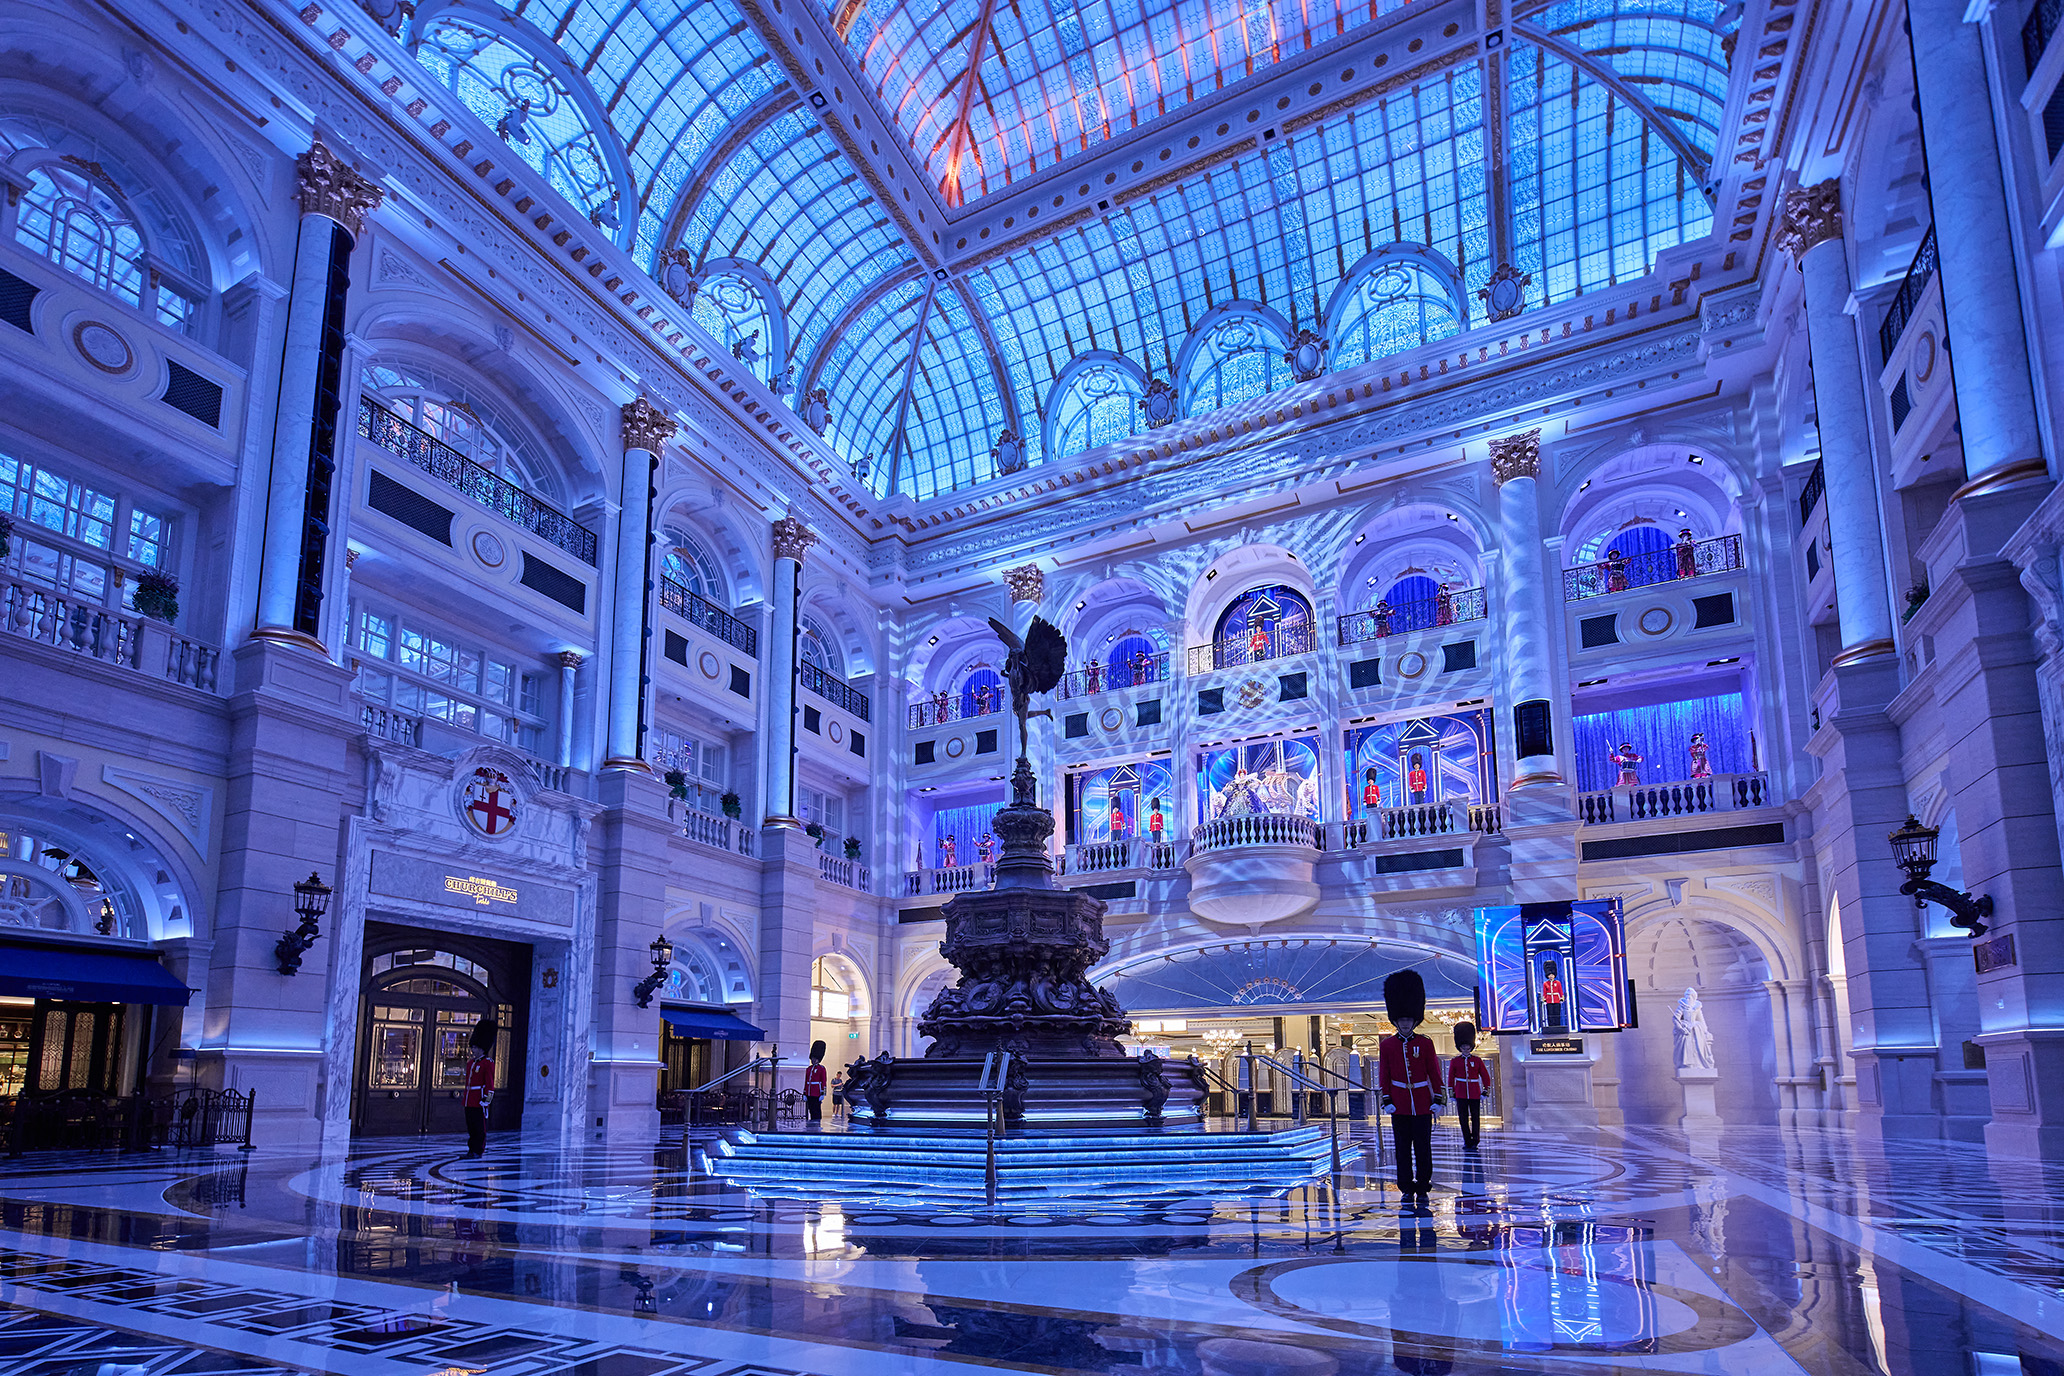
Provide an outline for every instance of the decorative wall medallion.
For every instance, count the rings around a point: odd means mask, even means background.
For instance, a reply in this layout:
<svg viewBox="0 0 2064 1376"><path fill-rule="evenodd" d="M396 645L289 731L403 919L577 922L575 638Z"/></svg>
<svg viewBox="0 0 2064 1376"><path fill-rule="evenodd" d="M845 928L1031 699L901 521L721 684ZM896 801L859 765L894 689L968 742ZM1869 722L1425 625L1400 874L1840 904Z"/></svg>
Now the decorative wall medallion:
<svg viewBox="0 0 2064 1376"><path fill-rule="evenodd" d="M501 540L490 531L483 529L473 533L470 540L470 548L475 557L486 567L491 569L500 568L508 556Z"/></svg>
<svg viewBox="0 0 2064 1376"><path fill-rule="evenodd" d="M468 824L481 835L496 839L507 837L514 831L523 804L507 774L491 766L482 766L475 769L465 782L460 799L460 812Z"/></svg>
<svg viewBox="0 0 2064 1376"><path fill-rule="evenodd" d="M1913 375L1916 383L1926 383L1931 378L1936 359L1936 338L1933 330L1924 330L1913 352Z"/></svg>
<svg viewBox="0 0 2064 1376"><path fill-rule="evenodd" d="M133 351L124 337L102 321L87 320L74 327L72 337L76 349L89 364L106 373L117 375L128 372L135 361Z"/></svg>
<svg viewBox="0 0 2064 1376"><path fill-rule="evenodd" d="M546 989L553 989L557 987L560 977L558 967L547 967L543 972L541 978L542 987Z"/></svg>
<svg viewBox="0 0 2064 1376"><path fill-rule="evenodd" d="M1426 671L1427 661L1425 654L1415 651L1402 654L1397 661L1397 671L1401 678L1417 678Z"/></svg>
<svg viewBox="0 0 2064 1376"><path fill-rule="evenodd" d="M946 755L951 758L959 758L965 751L966 747L964 739L956 736L947 739L944 748Z"/></svg>
<svg viewBox="0 0 2064 1376"><path fill-rule="evenodd" d="M1241 685L1239 692L1239 699L1241 706L1248 708L1258 707L1267 699L1267 690L1259 680L1249 680Z"/></svg>
<svg viewBox="0 0 2064 1376"><path fill-rule="evenodd" d="M842 743L844 739L844 731L839 721L833 719L828 725L828 735L833 743Z"/></svg>
<svg viewBox="0 0 2064 1376"><path fill-rule="evenodd" d="M698 656L696 665L705 678L714 681L719 678L722 666L719 656L708 650L703 650Z"/></svg>
<svg viewBox="0 0 2064 1376"><path fill-rule="evenodd" d="M1115 732L1121 728L1123 721L1123 715L1116 707L1107 707L1099 714L1099 725L1105 732Z"/></svg>
<svg viewBox="0 0 2064 1376"><path fill-rule="evenodd" d="M1653 637L1660 636L1668 632L1674 624L1674 616L1667 607L1653 606L1642 611L1637 619L1636 626L1641 633Z"/></svg>

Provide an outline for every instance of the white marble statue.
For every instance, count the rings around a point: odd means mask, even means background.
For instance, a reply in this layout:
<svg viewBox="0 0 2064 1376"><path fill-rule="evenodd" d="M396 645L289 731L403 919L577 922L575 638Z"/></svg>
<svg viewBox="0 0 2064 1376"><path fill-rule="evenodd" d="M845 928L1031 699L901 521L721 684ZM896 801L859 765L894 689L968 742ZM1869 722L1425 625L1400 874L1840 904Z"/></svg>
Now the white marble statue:
<svg viewBox="0 0 2064 1376"><path fill-rule="evenodd" d="M1705 1017L1701 1000L1695 988L1688 986L1673 1010L1677 1068L1679 1072L1712 1072L1716 1068L1712 1036Z"/></svg>

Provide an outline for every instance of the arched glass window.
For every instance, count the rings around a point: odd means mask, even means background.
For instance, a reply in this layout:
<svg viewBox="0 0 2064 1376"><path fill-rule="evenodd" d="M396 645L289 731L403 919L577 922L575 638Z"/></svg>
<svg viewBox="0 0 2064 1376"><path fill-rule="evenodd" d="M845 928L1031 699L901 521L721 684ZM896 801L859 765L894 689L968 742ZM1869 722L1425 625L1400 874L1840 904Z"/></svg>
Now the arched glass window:
<svg viewBox="0 0 2064 1376"><path fill-rule="evenodd" d="M836 638L824 625L813 616L805 615L800 618L798 634L798 652L802 662L812 664L836 676L843 677L843 665Z"/></svg>
<svg viewBox="0 0 2064 1376"><path fill-rule="evenodd" d="M557 485L536 446L498 418L492 404L460 380L404 363L374 362L363 369L362 384L380 405L483 467L523 489L548 499L557 499Z"/></svg>
<svg viewBox="0 0 2064 1376"><path fill-rule="evenodd" d="M416 59L456 94L530 166L542 174L565 199L598 227L614 232L620 224L618 191L604 148L572 93L535 55L492 32L481 23L449 14L438 17L418 41Z"/></svg>
<svg viewBox="0 0 2064 1376"><path fill-rule="evenodd" d="M1219 617L1214 638L1218 649L1217 667L1309 652L1315 648L1312 609L1304 594L1288 586L1272 584L1253 588L1238 596Z"/></svg>
<svg viewBox="0 0 2064 1376"><path fill-rule="evenodd" d="M1144 427L1140 401L1143 387L1130 372L1111 363L1097 362L1074 372L1051 402L1053 440L1049 452L1054 458L1066 457L1129 437Z"/></svg>
<svg viewBox="0 0 2064 1376"><path fill-rule="evenodd" d="M775 358L776 334L768 300L757 285L740 273L717 273L699 283L691 312L693 319L766 383L772 381L781 362Z"/></svg>
<svg viewBox="0 0 2064 1376"><path fill-rule="evenodd" d="M15 209L14 238L86 282L149 314L165 325L184 334L192 332L198 309L194 297L172 286L158 266L148 260L146 240L139 225L99 164L68 156L35 164L28 172L28 185Z"/></svg>
<svg viewBox="0 0 2064 1376"><path fill-rule="evenodd" d="M36 830L0 824L0 925L118 936L142 936L135 897L99 862Z"/></svg>
<svg viewBox="0 0 2064 1376"><path fill-rule="evenodd" d="M1455 335L1461 327L1447 283L1426 264L1407 257L1388 257L1374 262L1352 286L1331 329L1330 367L1336 370L1361 364Z"/></svg>
<svg viewBox="0 0 2064 1376"><path fill-rule="evenodd" d="M665 551L662 557L662 575L711 603L726 605L724 586L716 563L699 541L678 527L669 525L662 530Z"/></svg>
<svg viewBox="0 0 2064 1376"><path fill-rule="evenodd" d="M1211 324L1189 360L1182 384L1187 415L1195 416L1257 398L1291 382L1291 371L1283 356L1287 347L1267 321L1251 315L1232 315Z"/></svg>

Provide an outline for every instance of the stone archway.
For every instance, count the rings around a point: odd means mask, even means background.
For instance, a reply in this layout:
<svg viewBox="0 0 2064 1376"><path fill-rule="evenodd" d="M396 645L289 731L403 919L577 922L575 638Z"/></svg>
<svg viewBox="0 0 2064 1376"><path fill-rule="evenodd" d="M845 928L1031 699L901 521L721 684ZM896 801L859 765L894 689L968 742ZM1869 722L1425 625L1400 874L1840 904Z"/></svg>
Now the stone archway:
<svg viewBox="0 0 2064 1376"><path fill-rule="evenodd" d="M1767 958L1754 940L1727 922L1688 911L1674 910L1634 922L1628 933L1628 972L1638 1000L1640 1026L1621 1033L1615 1040L1620 1105L1627 1122L1676 1125L1684 1109L1677 1077L1672 1010L1686 988L1697 988L1715 1042L1720 1079L1715 1086L1715 1107L1723 1123L1774 1123L1778 1109L1776 1040L1767 982L1771 977Z"/></svg>

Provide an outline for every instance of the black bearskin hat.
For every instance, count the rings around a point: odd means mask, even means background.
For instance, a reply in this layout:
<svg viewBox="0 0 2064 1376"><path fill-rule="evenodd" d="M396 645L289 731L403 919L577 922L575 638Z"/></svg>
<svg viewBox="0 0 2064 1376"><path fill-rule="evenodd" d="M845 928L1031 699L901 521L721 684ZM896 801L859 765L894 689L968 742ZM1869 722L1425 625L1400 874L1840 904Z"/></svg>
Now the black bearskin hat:
<svg viewBox="0 0 2064 1376"><path fill-rule="evenodd" d="M1472 1022L1457 1023L1454 1029L1454 1041L1460 1051L1466 1053L1473 1051L1477 1037L1477 1028Z"/></svg>
<svg viewBox="0 0 2064 1376"><path fill-rule="evenodd" d="M1393 1025L1400 1025L1405 1021L1420 1022L1424 1020L1426 997L1424 980L1417 970L1408 968L1391 973L1384 981L1383 993L1386 1012Z"/></svg>
<svg viewBox="0 0 2064 1376"><path fill-rule="evenodd" d="M812 1063L820 1062L825 1058L827 1050L825 1040L814 1040L810 1047L809 1058Z"/></svg>
<svg viewBox="0 0 2064 1376"><path fill-rule="evenodd" d="M499 1033L498 1023L491 1019L484 1019L475 1025L470 1037L470 1047L490 1052L494 1049Z"/></svg>

